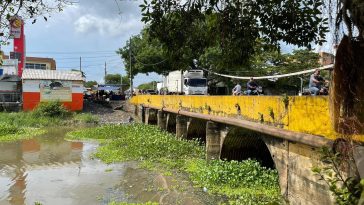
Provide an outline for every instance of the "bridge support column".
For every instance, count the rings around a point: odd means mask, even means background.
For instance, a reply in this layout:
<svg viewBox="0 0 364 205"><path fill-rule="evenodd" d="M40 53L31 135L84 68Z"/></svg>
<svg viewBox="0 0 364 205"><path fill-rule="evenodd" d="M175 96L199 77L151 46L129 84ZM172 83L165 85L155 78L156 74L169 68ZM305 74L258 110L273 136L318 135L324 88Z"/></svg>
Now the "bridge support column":
<svg viewBox="0 0 364 205"><path fill-rule="evenodd" d="M166 113L161 110L158 110L157 115L157 124L160 129L165 130L166 130L167 124L167 118Z"/></svg>
<svg viewBox="0 0 364 205"><path fill-rule="evenodd" d="M145 110L143 106L139 105L138 107L137 105L137 115L140 121L144 123L145 121Z"/></svg>
<svg viewBox="0 0 364 205"><path fill-rule="evenodd" d="M155 109L147 108L145 108L145 124L156 124L157 120L157 113Z"/></svg>
<svg viewBox="0 0 364 205"><path fill-rule="evenodd" d="M219 159L220 158L221 146L221 137L220 128L219 124L211 121L208 121L206 125L206 159L209 160Z"/></svg>
<svg viewBox="0 0 364 205"><path fill-rule="evenodd" d="M179 139L187 139L187 134L188 134L187 130L187 126L188 118L185 117L181 115L177 115L176 118L176 137Z"/></svg>

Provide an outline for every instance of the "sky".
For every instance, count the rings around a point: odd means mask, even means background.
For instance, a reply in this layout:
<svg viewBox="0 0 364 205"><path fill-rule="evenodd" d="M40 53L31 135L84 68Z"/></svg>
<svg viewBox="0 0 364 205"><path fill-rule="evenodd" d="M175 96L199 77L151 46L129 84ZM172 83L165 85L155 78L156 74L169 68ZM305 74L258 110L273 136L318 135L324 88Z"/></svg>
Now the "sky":
<svg viewBox="0 0 364 205"><path fill-rule="evenodd" d="M125 68L120 56L114 52L119 48L124 47L128 39L133 35L138 35L144 25L140 20L141 14L139 6L142 2L139 0L79 0L77 4L67 7L60 13L53 13L46 22L40 17L34 25L30 20L26 21L25 29L26 41L26 55L34 57L44 57L55 58L58 70L62 70L79 69L79 58L81 57L82 70L86 73L86 81L93 80L103 84L104 70L104 66L106 61L107 73L126 75ZM142 83L149 82L155 80L162 80L162 77L156 74L143 75L139 74L134 79L134 85L136 86ZM8 54L13 48L12 42L11 45L1 47Z"/></svg>

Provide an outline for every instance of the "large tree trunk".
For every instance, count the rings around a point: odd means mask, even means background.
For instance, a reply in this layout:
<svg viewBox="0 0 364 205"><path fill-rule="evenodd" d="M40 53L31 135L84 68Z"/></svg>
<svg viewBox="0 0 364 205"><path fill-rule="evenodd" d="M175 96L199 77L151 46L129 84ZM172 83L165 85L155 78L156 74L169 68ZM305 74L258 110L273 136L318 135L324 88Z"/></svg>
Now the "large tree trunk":
<svg viewBox="0 0 364 205"><path fill-rule="evenodd" d="M331 112L334 126L336 131L344 135L360 134L364 133L364 40L351 39L346 36L343 37L337 50L332 84L330 89L331 103Z"/></svg>

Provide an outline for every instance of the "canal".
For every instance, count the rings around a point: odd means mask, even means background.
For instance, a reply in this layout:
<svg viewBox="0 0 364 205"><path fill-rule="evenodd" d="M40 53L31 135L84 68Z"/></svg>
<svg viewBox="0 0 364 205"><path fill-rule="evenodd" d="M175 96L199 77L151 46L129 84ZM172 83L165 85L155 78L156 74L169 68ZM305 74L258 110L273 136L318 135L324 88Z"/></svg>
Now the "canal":
<svg viewBox="0 0 364 205"><path fill-rule="evenodd" d="M206 193L202 188L195 188L186 175L182 174L171 174L139 168L138 163L133 161L118 163L105 164L93 156L99 146L97 141L68 141L64 139L66 133L73 129L67 128L52 128L47 130L46 134L31 139L14 142L6 142L0 143L0 205L11 205L34 204L38 202L42 204L62 205L81 204L107 204L114 202L142 203L151 201L163 204L217 204L223 202L222 198Z"/></svg>

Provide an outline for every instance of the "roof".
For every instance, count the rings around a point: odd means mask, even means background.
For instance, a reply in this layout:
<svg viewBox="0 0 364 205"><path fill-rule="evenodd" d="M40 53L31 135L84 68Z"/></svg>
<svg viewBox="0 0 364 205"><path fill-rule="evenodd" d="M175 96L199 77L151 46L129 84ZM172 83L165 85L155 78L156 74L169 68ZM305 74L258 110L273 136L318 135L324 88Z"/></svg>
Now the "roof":
<svg viewBox="0 0 364 205"><path fill-rule="evenodd" d="M9 75L5 74L5 75L0 76L0 81L5 82L19 82L22 80L16 75Z"/></svg>
<svg viewBox="0 0 364 205"><path fill-rule="evenodd" d="M80 81L84 81L84 79L81 72L77 71L72 71L54 70L50 70L32 69L25 69L23 70L22 79L45 80L63 80Z"/></svg>

